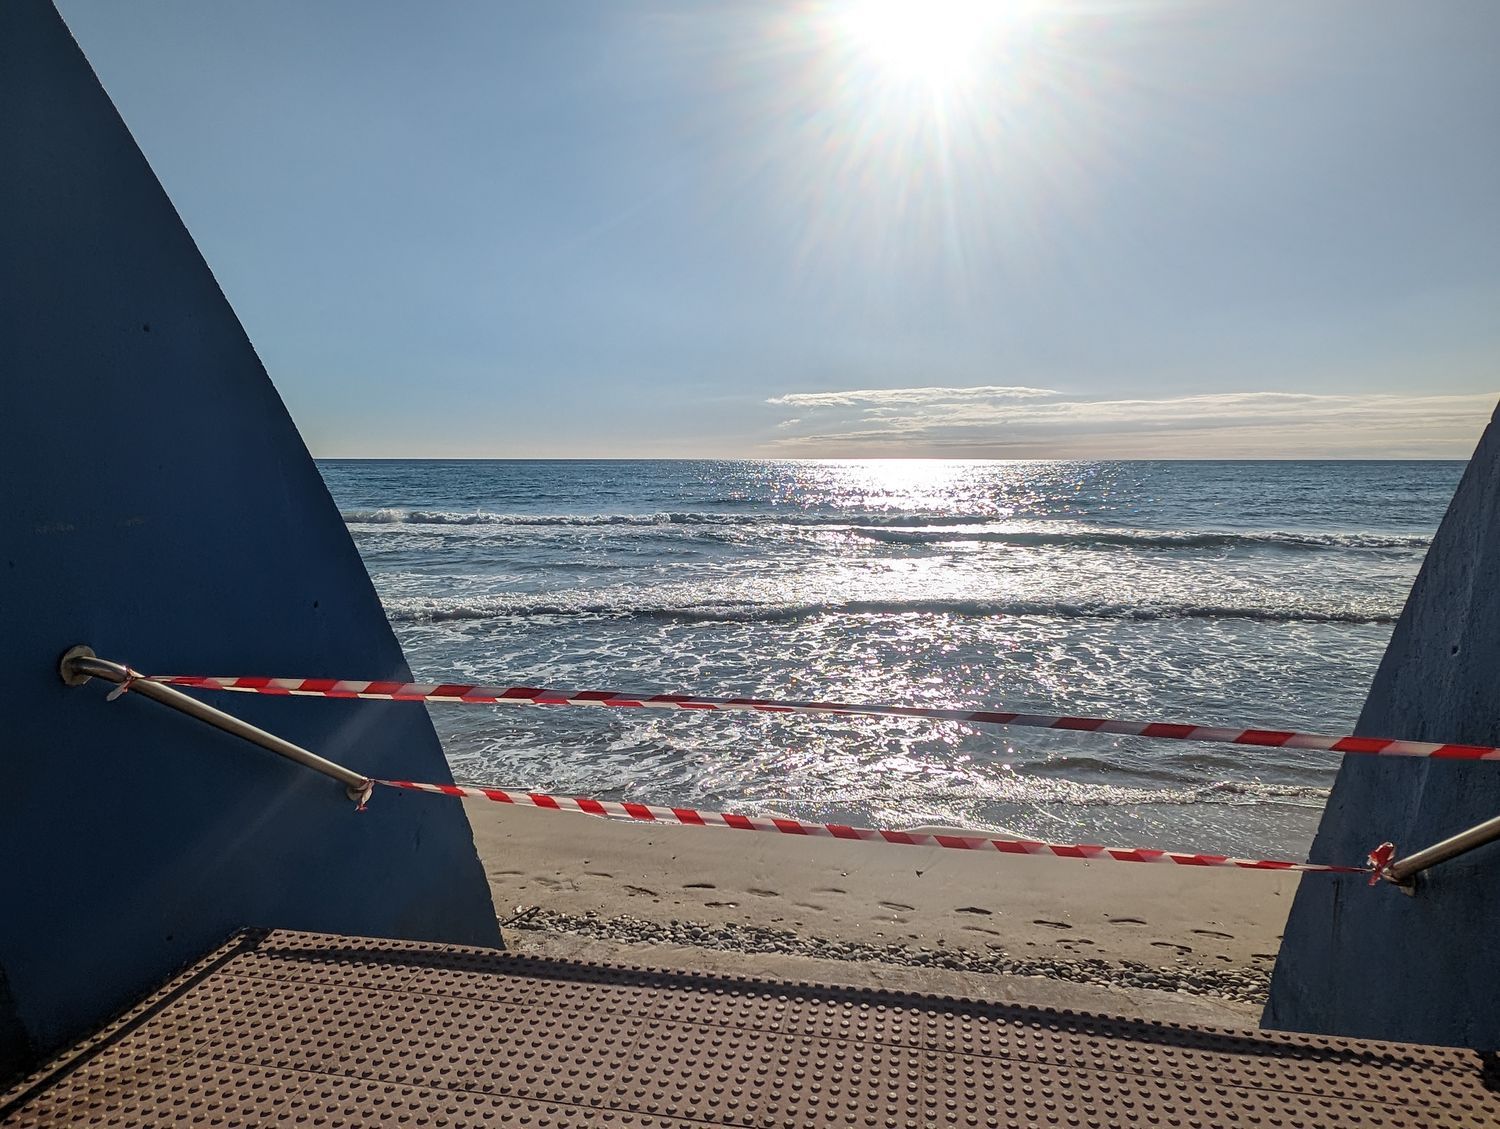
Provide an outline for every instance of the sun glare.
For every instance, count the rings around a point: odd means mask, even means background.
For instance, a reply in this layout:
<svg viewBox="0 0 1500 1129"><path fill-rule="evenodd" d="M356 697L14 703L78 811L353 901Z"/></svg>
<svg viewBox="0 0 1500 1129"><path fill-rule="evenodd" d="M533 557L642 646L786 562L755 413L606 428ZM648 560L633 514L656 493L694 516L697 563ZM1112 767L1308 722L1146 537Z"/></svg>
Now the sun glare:
<svg viewBox="0 0 1500 1129"><path fill-rule="evenodd" d="M872 295L940 282L951 307L964 300L971 281L990 268L1023 270L1030 257L1053 253L1040 244L1039 210L1070 201L1090 181L1077 175L1093 114L1086 74L1070 54L1069 36L1078 13L1058 0L792 0L768 9L743 60L745 86L764 100L747 104L755 117L745 176L764 200L769 186L783 222L798 240L793 268L810 278L857 265L862 288Z"/></svg>
<svg viewBox="0 0 1500 1129"><path fill-rule="evenodd" d="M982 56L998 30L1007 9L1005 0L852 0L838 12L837 25L851 47L884 76L898 81L919 83L941 88L966 79Z"/></svg>

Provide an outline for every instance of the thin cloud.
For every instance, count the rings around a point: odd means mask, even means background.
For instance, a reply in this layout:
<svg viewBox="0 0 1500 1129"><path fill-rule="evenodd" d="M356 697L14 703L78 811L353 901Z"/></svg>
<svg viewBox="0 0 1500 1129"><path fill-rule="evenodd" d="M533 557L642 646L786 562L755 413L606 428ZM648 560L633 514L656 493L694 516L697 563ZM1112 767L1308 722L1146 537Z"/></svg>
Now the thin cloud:
<svg viewBox="0 0 1500 1129"><path fill-rule="evenodd" d="M925 386L905 388L793 393L771 398L766 402L772 405L805 407L809 408L866 405L874 407L903 404L917 405L979 399L994 400L1016 400L1058 396L1057 391L1023 386L994 386L948 387Z"/></svg>

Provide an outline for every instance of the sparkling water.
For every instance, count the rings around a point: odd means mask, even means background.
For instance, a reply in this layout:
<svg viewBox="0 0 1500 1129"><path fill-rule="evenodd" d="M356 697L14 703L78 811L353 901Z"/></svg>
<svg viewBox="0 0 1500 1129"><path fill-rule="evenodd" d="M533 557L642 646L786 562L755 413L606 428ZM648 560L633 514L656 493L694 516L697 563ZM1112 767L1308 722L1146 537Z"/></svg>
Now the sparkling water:
<svg viewBox="0 0 1500 1129"><path fill-rule="evenodd" d="M1463 464L1455 462L507 461L338 461L320 463L419 679L950 706L1348 732ZM433 706L432 715L459 781L885 826L941 825L1000 830L1048 839L1290 856L1305 854L1338 759L1331 753L1200 745L905 720L540 708Z"/></svg>

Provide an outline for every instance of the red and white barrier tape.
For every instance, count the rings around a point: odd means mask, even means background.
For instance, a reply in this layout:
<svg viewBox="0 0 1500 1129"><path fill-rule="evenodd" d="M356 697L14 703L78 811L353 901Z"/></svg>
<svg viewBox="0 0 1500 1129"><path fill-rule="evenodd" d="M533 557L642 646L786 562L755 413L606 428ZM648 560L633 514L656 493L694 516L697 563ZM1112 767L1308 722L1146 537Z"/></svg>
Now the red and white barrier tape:
<svg viewBox="0 0 1500 1129"><path fill-rule="evenodd" d="M1184 866L1347 874L1371 874L1375 864L1360 867L1172 852L1145 848L1126 848L1079 844L1059 844L1025 840L854 827L846 825L811 823L785 817L755 817L737 814L521 792L500 789L394 780L376 780L377 785L457 797L470 797L508 804L647 822L905 845L998 852L1002 854L1043 855L1082 860L1173 864Z"/></svg>
<svg viewBox="0 0 1500 1129"><path fill-rule="evenodd" d="M1500 760L1500 748L1452 743L1438 743L1355 736L1330 736L1292 731L1230 728L1161 722L1135 722L1100 717L1035 715L990 709L978 710L869 704L776 701L764 699L704 697L670 694L642 695L613 691L576 691L530 687L253 677L178 676L151 676L151 681L196 689L248 692L257 694L476 704L565 706L811 714L919 718L975 724L997 724L1150 738L1373 755L1466 760Z"/></svg>

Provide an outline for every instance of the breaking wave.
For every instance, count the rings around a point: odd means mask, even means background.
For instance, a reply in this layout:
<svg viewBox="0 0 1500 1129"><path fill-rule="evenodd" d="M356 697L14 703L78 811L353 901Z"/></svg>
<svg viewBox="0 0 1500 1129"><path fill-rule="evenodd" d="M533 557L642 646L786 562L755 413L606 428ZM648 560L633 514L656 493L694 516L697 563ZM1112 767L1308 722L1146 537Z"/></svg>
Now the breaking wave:
<svg viewBox="0 0 1500 1129"><path fill-rule="evenodd" d="M824 616L944 616L968 618L1035 617L1148 621L1178 619L1234 619L1282 623L1394 624L1396 614L1351 608L1281 607L1223 604L1142 605L1100 602L1006 601L944 599L783 602L718 601L698 603L615 603L584 597L570 599L551 597L496 596L473 599L401 598L388 600L385 610L393 622L414 623L555 616L695 622L732 622L755 623L792 622Z"/></svg>
<svg viewBox="0 0 1500 1129"><path fill-rule="evenodd" d="M662 512L650 514L546 514L412 510L385 508L344 512L344 522L354 525L393 525L549 527L635 527L694 526L810 529L845 533L883 543L906 544L981 541L1028 547L1061 546L1180 549L1259 547L1312 550L1370 549L1419 549L1429 544L1426 537L1353 532L1148 530L1099 527L1033 528L996 526L988 515L861 515L857 519L820 514L725 514L701 512Z"/></svg>

